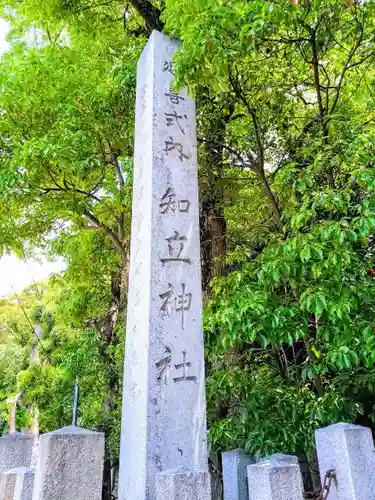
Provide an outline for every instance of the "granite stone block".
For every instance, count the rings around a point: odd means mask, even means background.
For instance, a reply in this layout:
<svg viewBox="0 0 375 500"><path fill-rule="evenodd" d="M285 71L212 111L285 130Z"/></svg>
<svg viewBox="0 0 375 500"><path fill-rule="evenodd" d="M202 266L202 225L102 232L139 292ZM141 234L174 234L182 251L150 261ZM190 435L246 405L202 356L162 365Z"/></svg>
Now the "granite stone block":
<svg viewBox="0 0 375 500"><path fill-rule="evenodd" d="M251 457L242 449L237 449L222 453L223 482L224 488L224 500L248 500L247 466L255 462L255 460Z"/></svg>
<svg viewBox="0 0 375 500"><path fill-rule="evenodd" d="M27 467L31 466L34 439L33 436L19 433L16 433L7 435L0 438L0 474L6 470L22 467Z"/></svg>
<svg viewBox="0 0 375 500"><path fill-rule="evenodd" d="M102 494L102 483L104 456L104 434L72 426L69 426L47 434L41 435L39 454L36 470L33 495L33 500L101 500Z"/></svg>
<svg viewBox="0 0 375 500"><path fill-rule="evenodd" d="M156 474L156 500L211 500L210 491L210 479L208 471L189 471L183 468L177 468L177 469Z"/></svg>
<svg viewBox="0 0 375 500"><path fill-rule="evenodd" d="M331 486L328 500L375 500L375 460L374 445L370 428L344 423L338 423L317 430L315 434L321 479L323 483L327 471L334 470L336 477Z"/></svg>
<svg viewBox="0 0 375 500"><path fill-rule="evenodd" d="M1 473L0 484L0 500L13 500L14 498L16 486L17 476L9 471L5 471Z"/></svg>
<svg viewBox="0 0 375 500"><path fill-rule="evenodd" d="M284 460L280 461L272 459L270 460L265 460L253 465L249 465L247 469L248 475L249 500L304 500L303 484L300 469L298 465Z"/></svg>
<svg viewBox="0 0 375 500"><path fill-rule="evenodd" d="M264 458L260 460L260 463L263 462L281 463L298 465L299 464L298 457L295 455L284 454L280 453L276 453L276 454L271 455Z"/></svg>
<svg viewBox="0 0 375 500"><path fill-rule="evenodd" d="M0 500L32 500L34 477L34 473L31 469L22 467L24 468L19 468L11 469L2 473L0 484Z"/></svg>

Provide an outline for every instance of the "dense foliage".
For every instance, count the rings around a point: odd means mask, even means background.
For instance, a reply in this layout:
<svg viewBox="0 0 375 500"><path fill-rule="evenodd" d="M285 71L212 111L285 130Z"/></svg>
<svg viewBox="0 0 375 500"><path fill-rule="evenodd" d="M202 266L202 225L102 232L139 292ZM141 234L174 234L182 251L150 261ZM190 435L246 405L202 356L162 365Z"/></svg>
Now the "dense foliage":
<svg viewBox="0 0 375 500"><path fill-rule="evenodd" d="M212 448L217 451L244 445L253 455L281 451L313 457L313 434L316 427L342 419L374 426L375 348L374 324L375 134L375 38L375 2L332 0L225 0L115 1L95 4L85 0L5 1L7 15L12 27L12 48L1 60L0 129L0 249L28 253L38 246L51 256L63 256L69 265L65 274L45 287L55 295L43 311L54 319L44 326L40 364L26 368L29 340L20 340L21 317L0 354L0 370L5 371L2 394L25 390L25 400L38 406L42 431L67 422L73 382L78 378L83 386L82 420L85 425L104 429L109 439L108 459L116 464L121 383L123 315L125 311L131 191L135 63L152 28L162 29L183 42L175 61L176 86L188 86L197 98L199 145L203 282L206 301L205 318L209 431ZM24 37L25 26L38 35L36 42Z"/></svg>

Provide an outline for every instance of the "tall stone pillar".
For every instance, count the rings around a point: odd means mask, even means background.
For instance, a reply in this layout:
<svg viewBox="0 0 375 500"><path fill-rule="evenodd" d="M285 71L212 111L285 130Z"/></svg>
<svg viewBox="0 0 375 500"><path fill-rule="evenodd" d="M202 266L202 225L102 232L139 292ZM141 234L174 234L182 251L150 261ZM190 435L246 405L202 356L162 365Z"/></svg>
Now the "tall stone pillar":
<svg viewBox="0 0 375 500"><path fill-rule="evenodd" d="M177 94L171 86L173 69L172 58L178 48L177 43L160 33L154 31L138 63L132 229L123 396L119 500L156 500L156 474L180 467L193 471L205 472L207 468L204 356L202 325L202 309L196 144L195 103L184 90Z"/></svg>

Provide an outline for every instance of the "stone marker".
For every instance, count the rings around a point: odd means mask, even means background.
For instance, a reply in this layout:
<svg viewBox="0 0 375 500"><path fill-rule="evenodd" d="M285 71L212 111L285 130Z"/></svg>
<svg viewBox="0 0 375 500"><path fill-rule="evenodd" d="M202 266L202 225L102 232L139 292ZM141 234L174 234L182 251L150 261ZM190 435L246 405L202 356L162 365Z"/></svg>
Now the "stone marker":
<svg viewBox="0 0 375 500"><path fill-rule="evenodd" d="M28 468L15 468L2 473L0 484L0 500L32 500L34 476L34 472Z"/></svg>
<svg viewBox="0 0 375 500"><path fill-rule="evenodd" d="M209 472L205 471L189 471L182 467L176 469L156 474L156 500L211 500L210 489L210 479Z"/></svg>
<svg viewBox="0 0 375 500"><path fill-rule="evenodd" d="M223 482L224 488L224 500L248 500L247 466L255 462L253 458L248 455L243 449L236 449L234 450L222 453Z"/></svg>
<svg viewBox="0 0 375 500"><path fill-rule="evenodd" d="M0 500L13 500L14 496L17 478L15 474L14 474L9 471L5 471L1 473L0 484Z"/></svg>
<svg viewBox="0 0 375 500"><path fill-rule="evenodd" d="M196 144L195 103L184 90L177 94L171 87L173 66L172 58L178 48L178 44L159 32L154 31L138 63L132 231L129 284L121 442L119 500L156 500L155 477L157 473L182 466L191 471L206 471L208 467L206 437L204 356L202 325L202 310Z"/></svg>
<svg viewBox="0 0 375 500"><path fill-rule="evenodd" d="M301 473L298 465L287 458L280 461L271 458L270 460L265 460L253 465L249 465L247 469L248 475L249 500L303 500L304 496L303 489L303 485Z"/></svg>
<svg viewBox="0 0 375 500"><path fill-rule="evenodd" d="M33 470L26 468L22 468L20 469L15 469L17 476L16 489L15 491L14 500L32 500L34 480L35 474Z"/></svg>
<svg viewBox="0 0 375 500"><path fill-rule="evenodd" d="M0 474L5 471L20 467L30 467L32 459L32 453L34 440L33 436L15 432L15 433L4 436L0 438Z"/></svg>
<svg viewBox="0 0 375 500"><path fill-rule="evenodd" d="M335 470L336 479L332 481L328 500L375 500L375 459L374 446L371 432L369 428L346 423L339 423L317 430L315 435L322 484L327 471Z"/></svg>
<svg viewBox="0 0 375 500"><path fill-rule="evenodd" d="M102 483L104 452L104 434L91 431L77 427L69 426L41 436L40 440L39 457L37 465L34 485L33 500L101 500L102 494Z"/></svg>

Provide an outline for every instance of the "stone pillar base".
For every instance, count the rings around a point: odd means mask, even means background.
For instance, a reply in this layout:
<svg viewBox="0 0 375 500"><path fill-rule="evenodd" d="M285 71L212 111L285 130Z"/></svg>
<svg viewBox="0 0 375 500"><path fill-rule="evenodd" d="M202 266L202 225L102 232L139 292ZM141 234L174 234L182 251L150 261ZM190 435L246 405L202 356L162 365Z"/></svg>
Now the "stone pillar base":
<svg viewBox="0 0 375 500"><path fill-rule="evenodd" d="M178 468L159 473L156 476L156 500L211 500L210 483L209 471L192 471L182 468Z"/></svg>

